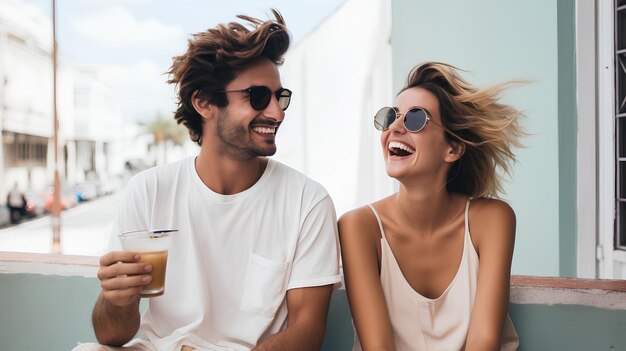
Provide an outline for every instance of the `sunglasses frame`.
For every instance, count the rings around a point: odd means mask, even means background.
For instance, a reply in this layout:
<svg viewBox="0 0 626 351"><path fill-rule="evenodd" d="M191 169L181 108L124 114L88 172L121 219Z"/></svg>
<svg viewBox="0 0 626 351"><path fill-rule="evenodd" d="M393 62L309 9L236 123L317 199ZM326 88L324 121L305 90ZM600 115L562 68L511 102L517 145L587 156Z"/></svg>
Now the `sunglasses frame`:
<svg viewBox="0 0 626 351"><path fill-rule="evenodd" d="M280 106L280 98L288 98L286 106L280 108L284 111L289 107L292 94L291 90L285 88L281 88L274 92L272 92L270 88L266 86L251 86L245 89L231 90L226 90L216 91L216 93L221 93L240 92L247 93L249 97L249 101L252 108L258 111L262 111L268 106L271 101L272 94L277 99ZM253 95L253 91L258 90L260 89L266 92L264 94L265 97L269 91L270 97L267 101L263 106L253 103L252 97ZM287 96L281 95L285 92L289 92Z"/></svg>
<svg viewBox="0 0 626 351"><path fill-rule="evenodd" d="M439 123L434 121L430 116L429 112L425 108L418 106L414 106L409 108L406 113L402 113L398 112L398 108L385 106L380 109L374 116L374 125L377 130L382 131L386 131L397 119L402 118L404 128L409 132L413 133L417 133L424 129L427 123L430 121L435 124L441 128L445 131L448 132L446 128ZM424 112L425 118L424 124L417 130L412 130L406 126L406 122L407 124L406 116L409 112L420 110ZM384 110L393 110L395 113L395 118L386 128L381 124L377 122L376 117ZM378 126L383 127L379 130Z"/></svg>

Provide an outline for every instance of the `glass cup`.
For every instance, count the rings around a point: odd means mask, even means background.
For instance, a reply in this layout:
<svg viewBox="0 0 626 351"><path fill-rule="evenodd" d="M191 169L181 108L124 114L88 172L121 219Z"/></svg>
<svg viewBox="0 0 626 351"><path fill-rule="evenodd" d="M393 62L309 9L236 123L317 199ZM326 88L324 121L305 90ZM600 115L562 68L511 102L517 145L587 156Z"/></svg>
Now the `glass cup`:
<svg viewBox="0 0 626 351"><path fill-rule="evenodd" d="M150 273L152 279L149 284L145 285L140 294L141 297L154 297L163 295L164 291L165 280L168 252L172 234L179 231L172 229L159 229L157 230L142 230L123 233L119 235L124 250L136 252L140 254L140 263L147 263L152 265L152 270Z"/></svg>

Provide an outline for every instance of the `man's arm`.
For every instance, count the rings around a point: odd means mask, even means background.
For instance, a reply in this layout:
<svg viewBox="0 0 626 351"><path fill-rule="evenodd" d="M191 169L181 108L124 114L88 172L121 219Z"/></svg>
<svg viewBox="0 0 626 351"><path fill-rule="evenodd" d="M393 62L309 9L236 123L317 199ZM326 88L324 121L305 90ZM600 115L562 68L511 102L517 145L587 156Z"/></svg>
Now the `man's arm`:
<svg viewBox="0 0 626 351"><path fill-rule="evenodd" d="M101 293L93 309L92 318L93 325L97 340L100 344L112 346L122 346L132 338L137 332L140 323L139 304L139 300L129 306L123 307L119 307L114 305L105 299Z"/></svg>
<svg viewBox="0 0 626 351"><path fill-rule="evenodd" d="M331 284L323 286L291 289L287 291L287 304L288 312L287 321L288 325L285 329L271 337L261 344L254 348L255 351L308 350L320 350L325 334L327 316L329 304L333 289Z"/></svg>
<svg viewBox="0 0 626 351"><path fill-rule="evenodd" d="M92 315L92 319L95 335L100 344L112 346L122 346L132 338L137 332L140 324L139 303L140 299L139 294L142 287L150 282L151 278L149 274L152 265L139 263L139 254L131 252L112 252L103 256L100 260L100 268L97 275L101 282L102 290L94 307Z"/></svg>

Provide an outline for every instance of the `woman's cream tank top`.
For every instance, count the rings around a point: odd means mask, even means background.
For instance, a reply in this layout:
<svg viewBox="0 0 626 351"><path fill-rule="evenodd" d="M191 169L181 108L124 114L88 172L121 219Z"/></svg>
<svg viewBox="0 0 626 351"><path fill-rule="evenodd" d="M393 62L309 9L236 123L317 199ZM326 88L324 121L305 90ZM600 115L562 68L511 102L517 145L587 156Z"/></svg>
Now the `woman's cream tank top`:
<svg viewBox="0 0 626 351"><path fill-rule="evenodd" d="M429 350L434 351L456 351L464 349L470 322L471 311L475 299L479 268L479 258L471 241L468 222L468 213L470 201L468 198L465 210L465 233L462 258L456 275L441 296L435 299L427 298L416 292L405 279L386 239L381 219L374 207L369 205L377 218L381 234L381 268L380 279L390 317L397 351ZM519 345L519 338L508 315L503 330L501 350L516 350ZM361 347L355 331L355 340L353 351L362 351Z"/></svg>

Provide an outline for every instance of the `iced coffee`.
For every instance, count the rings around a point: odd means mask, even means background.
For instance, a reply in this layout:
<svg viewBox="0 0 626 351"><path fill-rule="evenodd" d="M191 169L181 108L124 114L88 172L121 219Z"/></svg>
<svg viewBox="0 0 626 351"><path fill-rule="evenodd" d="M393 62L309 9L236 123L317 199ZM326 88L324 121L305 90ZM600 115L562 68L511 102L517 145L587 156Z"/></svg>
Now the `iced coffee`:
<svg viewBox="0 0 626 351"><path fill-rule="evenodd" d="M124 250L136 252L140 254L140 263L147 263L152 265L152 270L150 274L152 278L149 284L145 285L142 289L140 297L156 297L164 294L165 281L168 253L171 237L178 230L168 229L165 230L143 230L123 233L119 235Z"/></svg>

